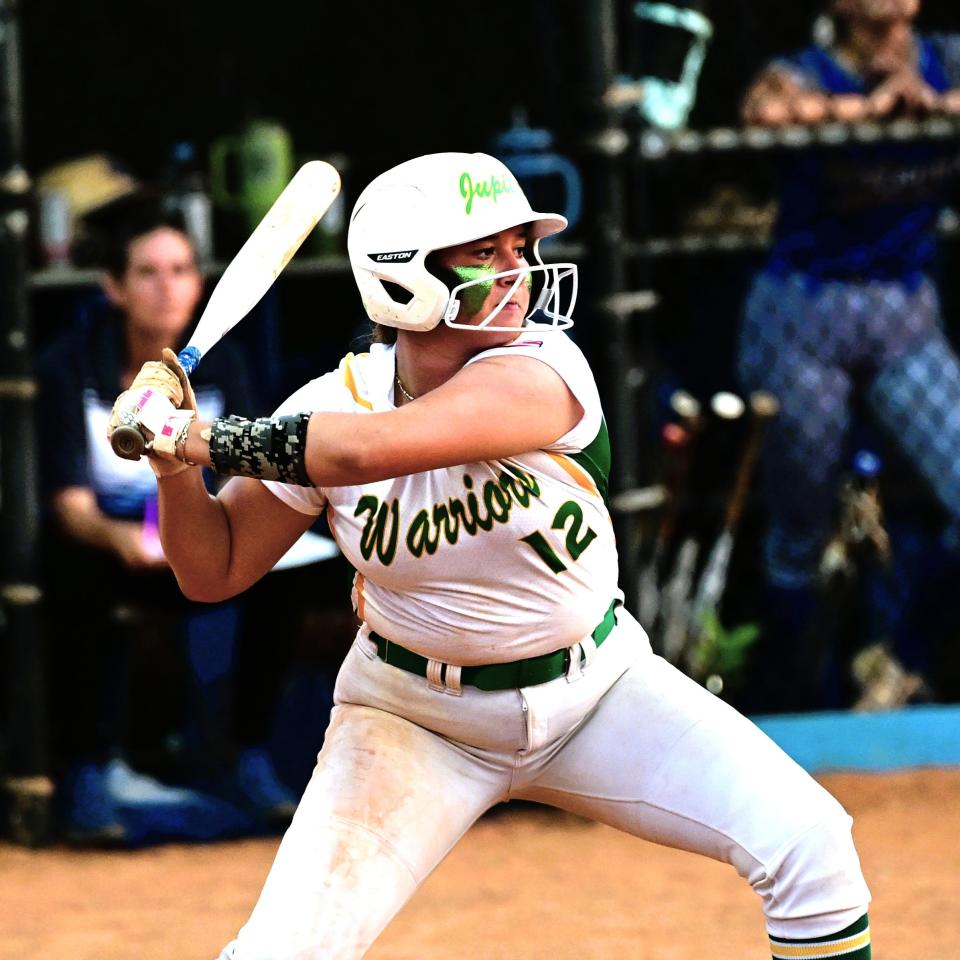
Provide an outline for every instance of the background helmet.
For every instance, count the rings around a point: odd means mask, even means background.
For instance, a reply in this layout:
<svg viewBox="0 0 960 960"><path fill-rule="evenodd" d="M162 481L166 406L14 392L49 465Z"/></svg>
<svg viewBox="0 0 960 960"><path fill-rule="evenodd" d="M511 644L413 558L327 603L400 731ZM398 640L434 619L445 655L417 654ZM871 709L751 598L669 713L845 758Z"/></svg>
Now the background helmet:
<svg viewBox="0 0 960 960"><path fill-rule="evenodd" d="M562 215L534 212L513 175L501 161L482 153L444 153L420 156L390 169L373 180L359 196L351 216L347 239L348 255L365 310L375 323L419 332L433 329L443 316L452 293L445 283L427 269L425 260L432 251L477 240L516 226L528 224L533 258L539 265L538 239L561 232L568 223Z"/></svg>

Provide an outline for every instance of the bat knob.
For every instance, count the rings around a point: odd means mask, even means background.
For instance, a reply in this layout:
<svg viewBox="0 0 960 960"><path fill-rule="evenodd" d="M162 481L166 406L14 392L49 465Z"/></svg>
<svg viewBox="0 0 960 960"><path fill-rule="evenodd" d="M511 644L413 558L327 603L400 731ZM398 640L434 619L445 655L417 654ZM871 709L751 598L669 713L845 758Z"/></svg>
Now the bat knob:
<svg viewBox="0 0 960 960"><path fill-rule="evenodd" d="M112 448L117 455L121 458L134 461L139 460L145 448L145 441L143 435L135 427L128 425L118 425L112 433L110 440Z"/></svg>

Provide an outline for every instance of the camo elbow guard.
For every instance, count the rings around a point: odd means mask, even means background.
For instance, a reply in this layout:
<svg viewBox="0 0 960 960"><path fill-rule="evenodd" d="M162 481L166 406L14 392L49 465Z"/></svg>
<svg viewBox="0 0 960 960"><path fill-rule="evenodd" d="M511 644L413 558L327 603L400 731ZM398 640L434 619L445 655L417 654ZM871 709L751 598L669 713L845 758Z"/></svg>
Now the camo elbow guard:
<svg viewBox="0 0 960 960"><path fill-rule="evenodd" d="M219 476L243 476L303 486L312 486L305 466L306 436L310 416L307 412L294 415L248 420L234 416L213 420L210 436L210 456L213 468Z"/></svg>

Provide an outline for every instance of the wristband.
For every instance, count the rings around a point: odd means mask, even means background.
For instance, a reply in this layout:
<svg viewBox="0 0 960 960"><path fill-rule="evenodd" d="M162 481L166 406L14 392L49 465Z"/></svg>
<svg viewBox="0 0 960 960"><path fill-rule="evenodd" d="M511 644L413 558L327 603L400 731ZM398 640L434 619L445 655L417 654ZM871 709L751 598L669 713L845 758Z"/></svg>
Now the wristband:
<svg viewBox="0 0 960 960"><path fill-rule="evenodd" d="M233 416L215 419L210 429L210 457L214 472L224 476L244 476L304 486L312 486L305 466L306 436L310 413L300 413L295 415L249 420Z"/></svg>

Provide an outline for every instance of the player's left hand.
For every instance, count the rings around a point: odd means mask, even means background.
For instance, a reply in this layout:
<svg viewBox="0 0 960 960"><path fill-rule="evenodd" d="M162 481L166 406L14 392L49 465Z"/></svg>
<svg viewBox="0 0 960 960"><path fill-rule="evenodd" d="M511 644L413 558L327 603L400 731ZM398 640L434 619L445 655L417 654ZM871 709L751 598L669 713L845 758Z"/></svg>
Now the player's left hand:
<svg viewBox="0 0 960 960"><path fill-rule="evenodd" d="M176 377L182 392L182 399L176 412L168 418L162 430L148 443L145 451L151 466L157 477L174 475L188 469L193 465L178 458L178 446L182 450L182 443L190 423L199 415L194 391L187 374L174 351L165 347L162 352L163 366Z"/></svg>
<svg viewBox="0 0 960 960"><path fill-rule="evenodd" d="M181 472L190 466L176 459L176 444L182 432L196 415L197 407L194 392L186 373L172 350L165 348L162 353L162 361L147 361L134 379L130 388L118 397L113 407L108 425L108 439L121 423L135 425L147 440L146 455L156 476L167 476Z"/></svg>
<svg viewBox="0 0 960 960"><path fill-rule="evenodd" d="M149 361L143 365L132 382L129 389L131 393L146 388L150 388L159 392L166 396L173 406L179 408L184 400L184 392L178 372L170 366L165 355L163 361ZM165 349L164 354L169 353L175 358L173 352Z"/></svg>
<svg viewBox="0 0 960 960"><path fill-rule="evenodd" d="M108 440L120 424L134 426L142 434L146 442L145 453L156 476L167 476L181 472L191 465L177 459L177 448L190 424L196 417L195 411L188 409L178 410L165 393L153 386L143 386L121 393L115 402L108 425Z"/></svg>
<svg viewBox="0 0 960 960"><path fill-rule="evenodd" d="M167 395L162 391L150 386L143 386L125 391L118 396L113 406L108 423L107 438L111 438L114 431L121 425L135 426L148 439L159 430L168 417L176 412L176 408Z"/></svg>
<svg viewBox="0 0 960 960"><path fill-rule="evenodd" d="M166 399L171 408L179 408L184 399L184 393L178 373L160 361L148 361L141 368L133 380L129 389L120 394L114 404L108 424L108 440L119 425L133 423L141 425L140 415L143 398L152 398L153 406L157 406L162 398Z"/></svg>

